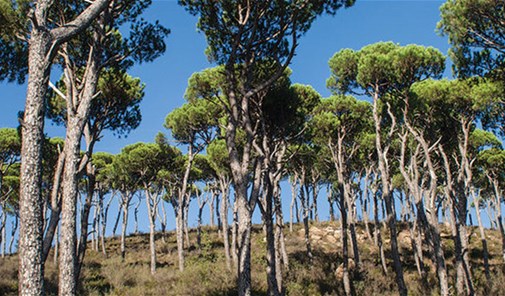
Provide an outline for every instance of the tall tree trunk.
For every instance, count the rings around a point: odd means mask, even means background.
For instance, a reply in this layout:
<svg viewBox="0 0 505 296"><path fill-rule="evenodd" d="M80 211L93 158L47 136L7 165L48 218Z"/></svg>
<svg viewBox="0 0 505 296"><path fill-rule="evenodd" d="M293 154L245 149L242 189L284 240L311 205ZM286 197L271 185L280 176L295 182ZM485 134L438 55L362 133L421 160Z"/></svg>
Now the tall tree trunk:
<svg viewBox="0 0 505 296"><path fill-rule="evenodd" d="M80 142L82 131L78 129L80 123L78 119L69 117L67 125L67 134L64 147L66 157L63 182L62 187L61 234L59 261L59 295L76 295L77 277L76 271L77 265L76 242L77 238L76 227L78 184L79 180L78 175L78 167L80 160ZM87 229L84 237L87 238Z"/></svg>
<svg viewBox="0 0 505 296"><path fill-rule="evenodd" d="M303 215L304 236L305 240L306 250L306 254L310 262L312 263L313 256L311 248L310 240L309 225L309 211L308 190L303 190L306 185L302 183L300 183L300 202L302 207ZM305 196L305 193L307 193L307 196Z"/></svg>
<svg viewBox="0 0 505 296"><path fill-rule="evenodd" d="M121 200L119 201L118 212L115 221L112 231L114 237L116 236L117 230L119 223L121 215L121 214L123 211L123 201Z"/></svg>
<svg viewBox="0 0 505 296"><path fill-rule="evenodd" d="M199 205L199 208L197 222L197 246L200 251L201 251L201 240L202 224L202 220L203 210L205 203L201 204L203 205Z"/></svg>
<svg viewBox="0 0 505 296"><path fill-rule="evenodd" d="M238 204L236 199L236 195L235 193L233 208L232 219L233 217L232 224L232 230L231 228L232 233L231 252L232 257L234 265L234 266L238 271L238 250L237 246L238 242L237 240L238 232Z"/></svg>
<svg viewBox="0 0 505 296"><path fill-rule="evenodd" d="M102 218L102 220L101 218L102 224L101 223L102 230L101 243L102 253L105 258L107 257L107 253L105 245L105 241L106 229L108 218L108 213L110 206L111 203L115 195L116 194L112 193L110 198L104 210L103 207L101 213ZM104 197L99 197L102 198Z"/></svg>
<svg viewBox="0 0 505 296"><path fill-rule="evenodd" d="M89 231L89 216L91 209L93 196L94 196L96 182L96 178L93 165L90 161L86 166L87 174L88 178L86 199L81 214L81 224L80 237L77 252L77 256L76 269L75 273L76 279L79 279L80 274L86 251L87 247L87 239Z"/></svg>
<svg viewBox="0 0 505 296"><path fill-rule="evenodd" d="M183 204L179 204L177 209L176 222L176 233L177 247L178 253L179 271L184 271L184 223L183 214L184 216L183 209Z"/></svg>
<svg viewBox="0 0 505 296"><path fill-rule="evenodd" d="M373 190L373 199L374 205L373 209L374 215L374 241L379 250L379 258L380 256L382 270L384 275L387 275L388 271L387 270L387 265L382 241L380 225L378 211L378 203L377 192Z"/></svg>
<svg viewBox="0 0 505 296"><path fill-rule="evenodd" d="M47 19L52 2L48 0L43 0L36 3L32 20L35 20L31 27L28 55L28 81L26 101L23 121L21 125L22 129L22 139L20 179L20 194L19 201L20 210L19 267L19 295L42 295L44 290L44 262L42 257L43 243L43 201L41 193L42 149L44 125L46 92L53 58L60 44L65 42L85 29L108 4L108 0L100 0L93 3L70 23L63 27L48 28Z"/></svg>
<svg viewBox="0 0 505 296"><path fill-rule="evenodd" d="M489 266L489 254L487 245L487 241L480 213L480 196L475 197L474 195L474 202L477 220L478 222L478 226L480 234L482 246L483 256L483 260L485 271L486 280L490 283L491 277Z"/></svg>
<svg viewBox="0 0 505 296"><path fill-rule="evenodd" d="M215 226L214 222L215 218L215 210L214 206L216 201L216 196L213 192L213 190L211 190L211 197L209 201L209 225L210 227L214 227ZM220 228L219 222L218 225L218 232Z"/></svg>
<svg viewBox="0 0 505 296"><path fill-rule="evenodd" d="M120 248L121 252L121 257L123 261L125 260L125 256L126 252L125 245L127 226L128 221L129 207L132 193L130 192L122 192L121 195L123 200L122 204L123 216L122 222L121 237L121 244Z"/></svg>
<svg viewBox="0 0 505 296"><path fill-rule="evenodd" d="M9 244L9 253L12 254L13 254L13 245L16 237L15 236L15 235L17 231L19 222L19 218L17 214L14 216L14 220L12 224L11 232L11 236Z"/></svg>
<svg viewBox="0 0 505 296"><path fill-rule="evenodd" d="M51 50L52 40L50 33L46 30L40 30L36 27L32 30L29 45L29 71L26 102L22 126L22 146L21 153L20 186L19 208L20 216L19 254L19 295L44 295L44 262L42 257L43 243L43 201L41 193L42 167L42 150L46 91L50 74L50 62L48 54ZM45 23L45 17L51 1L39 1L36 5L36 18Z"/></svg>
<svg viewBox="0 0 505 296"><path fill-rule="evenodd" d="M339 184L340 193L339 204L340 202L341 222L341 233L342 253L342 257L343 261L342 266L342 280L346 296L347 295L352 295L352 286L349 274L349 267L348 244L348 236L347 229L348 225L347 216L348 205L346 205L345 191L343 184Z"/></svg>
<svg viewBox="0 0 505 296"><path fill-rule="evenodd" d="M378 157L378 165L382 187L382 198L386 205L386 211L387 213L385 221L388 226L391 238L391 255L393 259L393 264L395 272L395 277L399 293L402 296L406 296L408 292L404 279L402 266L398 247L396 227L396 220L394 208L394 199L391 188L391 181L389 177L389 166L387 160L388 155L387 154L388 149L384 149L383 146L381 133L381 117L379 114L378 106L379 94L378 86L377 84L373 98L373 115L375 126L376 135L375 139L376 149ZM389 135L390 139L395 128L394 125L395 124L394 117L390 116L393 121Z"/></svg>
<svg viewBox="0 0 505 296"><path fill-rule="evenodd" d="M228 217L228 212L229 190L229 182L220 179L219 181L222 197L221 195L220 212L221 222L223 237L224 250L225 254L226 265L228 270L231 271L231 260L229 240Z"/></svg>
<svg viewBox="0 0 505 296"><path fill-rule="evenodd" d="M141 203L141 199L140 196L139 196L137 204L135 205L134 212L134 234L138 234L138 211Z"/></svg>
<svg viewBox="0 0 505 296"><path fill-rule="evenodd" d="M264 230L266 237L266 255L267 265L266 269L268 288L267 295L274 296L279 295L279 288L277 285L276 255L275 244L275 238L273 218L273 187L271 183L270 173L266 173L264 179L264 190L263 199L260 205L264 226Z"/></svg>
<svg viewBox="0 0 505 296"><path fill-rule="evenodd" d="M239 295L251 295L251 229L252 225L250 209L246 199L246 195L245 194L237 198L238 208L238 225L237 229L238 261L238 289Z"/></svg>
<svg viewBox="0 0 505 296"><path fill-rule="evenodd" d="M154 195L149 192L149 185L145 183L145 187L146 203L148 212L148 216L150 227L150 239L149 243L150 249L150 271L153 276L156 272L156 267L157 263L156 256L155 233L155 227L157 212L158 200L159 198L156 192Z"/></svg>
<svg viewBox="0 0 505 296"><path fill-rule="evenodd" d="M296 201L297 192L296 185L296 179L294 179L290 182L291 186L291 190L292 196L290 207L290 222L289 226L290 228L290 232L293 232L293 221L294 217L293 216L293 212ZM298 211L298 209L295 210Z"/></svg>

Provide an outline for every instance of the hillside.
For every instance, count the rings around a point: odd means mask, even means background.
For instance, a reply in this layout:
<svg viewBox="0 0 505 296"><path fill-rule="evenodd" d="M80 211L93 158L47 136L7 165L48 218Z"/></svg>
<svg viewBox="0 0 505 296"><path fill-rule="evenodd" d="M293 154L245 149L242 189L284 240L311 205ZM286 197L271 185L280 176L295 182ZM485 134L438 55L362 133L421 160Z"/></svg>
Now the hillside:
<svg viewBox="0 0 505 296"><path fill-rule="evenodd" d="M204 228L201 251L196 248L196 231L190 231L191 246L187 250L186 269L183 273L178 272L175 233L157 234L158 269L155 276L151 276L149 266L149 234L130 235L127 240L127 258L122 262L120 255L118 238L108 238L106 245L109 256L105 259L101 253L90 249L87 252L79 289L79 295L235 295L235 273L227 270L224 259L223 245L216 228ZM343 288L339 279L340 249L340 232L338 223L325 222L311 225L310 231L314 258L311 266L306 254L302 226L296 224L292 233L286 227L286 245L289 256L289 269L284 276L287 295L343 295ZM363 225L358 226L358 235L360 254L363 262L360 270L353 270L354 287L357 295L387 295L396 294L393 269L386 275L382 275L377 249L367 237ZM505 278L501 261L499 234L492 230L487 231L492 277L491 285L486 287L480 251L480 241L476 228L470 228L471 258L477 295L499 295L505 291ZM424 262L429 270L428 283L422 284L412 260L409 232L404 224L398 235L405 269L405 279L409 288L409 295L437 295L437 282L429 255L425 252ZM252 274L254 295L265 295L267 287L265 268L265 244L263 232L259 226L255 226L252 241ZM0 295L17 295L17 255L0 259ZM53 262L52 252L46 265L46 285L47 295L57 295L57 268ZM453 258L453 243L448 229L443 226L442 239L447 260L451 286L454 277ZM385 246L388 250L388 233L383 230Z"/></svg>

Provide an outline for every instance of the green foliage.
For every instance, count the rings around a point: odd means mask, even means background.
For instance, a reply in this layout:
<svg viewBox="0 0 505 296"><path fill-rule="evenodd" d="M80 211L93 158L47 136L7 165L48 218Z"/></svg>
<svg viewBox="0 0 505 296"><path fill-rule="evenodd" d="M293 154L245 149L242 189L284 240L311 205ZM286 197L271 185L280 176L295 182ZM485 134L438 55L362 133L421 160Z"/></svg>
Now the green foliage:
<svg viewBox="0 0 505 296"><path fill-rule="evenodd" d="M299 36L307 32L315 18L324 13L335 13L340 7L348 7L354 4L354 0L314 0L306 1L303 5L297 1L261 1L257 2L224 0L217 1L207 0L180 0L179 4L185 7L191 14L200 16L198 24L198 28L206 35L208 46L206 52L210 60L222 64L239 64L256 60L263 60L267 57L280 61L284 60L289 57L291 36ZM246 7L249 7L247 18L243 15ZM248 46L237 46L237 44L246 45Z"/></svg>
<svg viewBox="0 0 505 296"><path fill-rule="evenodd" d="M212 139L218 127L218 120L221 116L222 108L215 102L202 99L197 100L193 100L174 110L166 117L164 126L171 130L172 135L178 142L195 146L202 145L210 142Z"/></svg>
<svg viewBox="0 0 505 296"><path fill-rule="evenodd" d="M13 163L19 161L21 150L21 140L17 130L13 128L0 128L0 169L2 170L4 169L3 165L8 165Z"/></svg>
<svg viewBox="0 0 505 296"><path fill-rule="evenodd" d="M132 130L139 126L141 119L140 104L144 96L144 90L145 86L140 80L129 75L124 71L112 68L102 70L99 76L97 89L100 93L92 102L89 115L90 124L95 137L99 136L103 130L109 130L118 136L122 136L126 135ZM53 93L48 102L47 116L58 124L65 125L67 114L66 101L55 93ZM65 93L63 77L56 85Z"/></svg>
<svg viewBox="0 0 505 296"><path fill-rule="evenodd" d="M503 76L505 54L503 50L505 46L505 6L502 0L449 0L440 7L442 20L436 25L441 34L449 36L449 41L452 46L450 50L450 56L454 63L454 69L459 76L464 77L468 77L472 75L484 75L489 74Z"/></svg>
<svg viewBox="0 0 505 296"><path fill-rule="evenodd" d="M370 132L372 130L371 113L372 111L370 103L358 100L350 96L334 96L325 99L318 105L314 111L314 116L311 122L311 129L314 136L314 140L321 145L325 145L330 141L335 145L340 137L344 138L344 146L351 146L355 143L358 143L362 133Z"/></svg>
<svg viewBox="0 0 505 296"><path fill-rule="evenodd" d="M349 49L344 49L338 52L330 59L329 64L331 71L331 76L327 81L327 87L335 93L358 93L361 91L368 94L373 93L383 94L403 91L416 81L423 80L430 77L438 78L442 75L445 65L445 57L437 50L431 47L425 47L413 44L411 45L403 46L390 42L380 42L363 47L360 51L356 51Z"/></svg>

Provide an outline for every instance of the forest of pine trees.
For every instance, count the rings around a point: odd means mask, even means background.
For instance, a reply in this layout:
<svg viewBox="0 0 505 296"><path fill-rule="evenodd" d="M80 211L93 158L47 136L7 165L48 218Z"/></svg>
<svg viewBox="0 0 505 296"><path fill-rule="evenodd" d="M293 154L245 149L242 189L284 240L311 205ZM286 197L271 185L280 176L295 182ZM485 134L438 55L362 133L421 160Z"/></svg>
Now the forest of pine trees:
<svg viewBox="0 0 505 296"><path fill-rule="evenodd" d="M331 75L325 82L332 95L324 99L312 86L292 83L290 65L300 42L317 17L353 6L354 0L231 1L179 0L188 13L199 17L197 26L208 42L206 53L215 66L190 75L184 97L186 102L166 116L163 129L151 142L127 145L117 154L95 151L94 146L103 136L125 136L140 125L144 83L127 72L135 65L154 62L165 52L170 31L158 22L148 22L141 16L152 1L0 1L0 80L22 83L27 79L26 107L19 115L19 127L0 129L0 250L2 256L16 253L19 258L19 295L44 295L44 267L48 259L58 263L58 295L76 295L88 247L107 258L106 235L120 235L120 257L126 257L128 228L138 233L139 225L149 225L149 258L151 275L157 274L159 250L157 232L166 233L169 224L175 225L178 270L182 273L188 264L190 226L196 224L196 248L201 250L204 224L219 230L227 269L236 275L236 295L254 295L251 273L251 243L253 224L259 222L264 234L266 295L286 295L285 277L290 265L285 236L298 222L303 230L305 263L310 266L316 255L310 233L311 226L326 217L339 222L340 244L334 251L342 257L339 280L346 295L355 295L354 281L362 270L363 251L356 228L366 228L366 244L373 244L377 251L375 269L394 279L396 293L407 296L411 290L405 278L405 269L415 269L421 283L427 283L430 272L436 279L436 295L475 295L476 285L490 285L495 272L490 265L487 228L495 229L501 243L500 263L505 267L505 233L502 214L505 189L505 3L500 0L449 0L442 5L437 31L451 42L449 57L432 47L379 42L357 49L336 49L328 64ZM477 226L482 265L474 266L469 257L471 226ZM45 118L66 129L65 138L50 138L43 133ZM399 248L398 234L406 225L412 247L407 254ZM441 232L449 228L453 248L449 257ZM448 58L453 62L455 79L443 78ZM51 69L61 68L61 78L55 85L49 81ZM486 283L477 283L474 273L482 267ZM281 192L281 185L289 183L292 192ZM317 208L323 199L329 214ZM196 217L189 214L190 205L198 210ZM146 208L146 214L139 215L139 207ZM135 225L127 225L133 215ZM211 215L205 222L204 211Z"/></svg>

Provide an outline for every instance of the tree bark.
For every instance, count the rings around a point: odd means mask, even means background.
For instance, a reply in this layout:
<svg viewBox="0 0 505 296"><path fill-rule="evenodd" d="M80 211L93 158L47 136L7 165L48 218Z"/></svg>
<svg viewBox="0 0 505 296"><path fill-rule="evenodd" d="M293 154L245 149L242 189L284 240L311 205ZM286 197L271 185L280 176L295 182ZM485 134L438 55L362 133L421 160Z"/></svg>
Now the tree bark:
<svg viewBox="0 0 505 296"><path fill-rule="evenodd" d="M228 270L231 271L231 258L230 251L229 236L228 213L229 189L229 183L221 178L219 181L221 191L221 195L220 211L221 223L223 235L223 240L225 256L226 264Z"/></svg>
<svg viewBox="0 0 505 296"><path fill-rule="evenodd" d="M478 225L480 235L481 239L483 255L483 260L485 272L486 279L488 283L489 284L491 280L491 277L489 265L489 253L487 245L487 241L485 233L483 224L482 223L480 212L480 196L475 197L474 195L474 203Z"/></svg>
<svg viewBox="0 0 505 296"><path fill-rule="evenodd" d="M19 295L42 295L44 290L43 284L44 262L42 257L43 245L43 202L41 194L42 149L45 109L45 99L52 61L59 45L65 42L79 33L87 27L108 4L108 0L97 0L71 22L53 29L48 29L47 18L52 1L44 0L36 3L32 21L32 29L30 33L28 61L29 72L25 110L22 125L21 173L20 184L20 229L19 252Z"/></svg>

